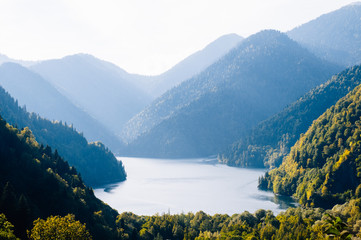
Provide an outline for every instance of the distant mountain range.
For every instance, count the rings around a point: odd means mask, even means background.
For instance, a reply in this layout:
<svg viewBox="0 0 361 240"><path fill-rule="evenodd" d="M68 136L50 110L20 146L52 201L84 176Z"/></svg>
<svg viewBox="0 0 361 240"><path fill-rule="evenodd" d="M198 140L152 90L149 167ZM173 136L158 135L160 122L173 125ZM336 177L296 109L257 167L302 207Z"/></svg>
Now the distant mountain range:
<svg viewBox="0 0 361 240"><path fill-rule="evenodd" d="M0 54L0 65L4 63L10 62L12 63L16 63L21 65L25 67L30 67L30 66L35 64L39 62L37 61L30 61L18 60L7 57L6 55Z"/></svg>
<svg viewBox="0 0 361 240"><path fill-rule="evenodd" d="M128 149L130 154L137 156L170 157L199 156L205 156L213 153L204 149L220 149L225 143L225 139L234 139L244 134L251 125L242 125L238 117L232 120L230 111L241 112L242 104L231 107L236 101L231 99L232 94L226 93L222 97L217 85L212 94L208 87L209 94L202 84L191 84L196 77L208 80L218 78L227 78L235 68L224 66L212 71L209 70L222 61L222 59L195 77L191 78L163 95L134 117L125 125L122 136L129 144ZM326 14L287 33L288 36L296 41L311 52L324 60L335 63L341 67L335 68L328 73L336 73L344 67L353 65L361 62L361 32L361 4L351 4L336 11ZM315 77L319 73L319 68L304 70L304 75ZM244 108L243 112L252 115L256 111L257 105L248 104L249 109ZM243 96L247 94L254 96L255 92L248 90L237 93ZM226 135L226 127L215 124L211 119L217 119L219 123L224 123L229 129ZM266 117L268 109L271 116L272 108L266 107L267 110L261 111ZM269 93L265 92L260 99L266 99ZM322 83L327 80L319 77L318 82ZM274 164L276 152L269 164ZM305 58L300 61L293 64L305 63ZM282 92L282 90L273 88L273 92ZM261 114L251 117L262 119ZM232 161L242 162L243 160L234 158ZM265 106L274 100L264 102ZM282 140L278 139L277 143L282 145ZM288 87L283 90L293 92ZM241 47L248 39L240 43ZM277 63L281 64L278 59L274 59ZM305 93L309 90L304 86ZM274 73L265 75L275 76ZM225 105L220 107L223 100ZM219 109L233 109L229 111ZM295 70L295 79L298 74ZM247 160L247 164L253 164ZM274 109L273 113L279 111ZM328 106L332 105L332 100ZM177 94L178 89L181 93ZM248 154L243 156L247 158Z"/></svg>
<svg viewBox="0 0 361 240"><path fill-rule="evenodd" d="M0 79L7 90L18 99L20 104L27 105L28 109L50 118L65 121L84 133L91 140L100 140L116 152L136 154L143 156L181 156L184 151L188 157L222 152L226 146L242 136L260 121L276 113L303 94L346 66L361 62L360 45L360 31L361 4L352 4L322 16L286 33L292 39L298 43L276 37L269 31L259 33L245 40L236 34L225 35L211 43L203 49L185 59L166 72L158 76L145 76L130 74L115 65L86 54L78 54L60 59L37 62L13 60L0 54L0 63L10 61L27 66L30 71L25 75L26 69L9 74L17 77L17 83L9 78ZM0 70L5 72L15 69L15 65L4 65ZM26 84L25 78L38 79L36 85ZM51 99L45 105L38 104L41 98ZM36 98L27 93L26 88L35 90ZM325 61L318 59L304 49L300 45ZM50 90L51 94L45 94L45 84ZM124 147L122 141L129 143L128 147ZM262 40L256 38L267 33ZM52 113L51 108L59 109ZM19 80L22 73L23 81Z"/></svg>
<svg viewBox="0 0 361 240"><path fill-rule="evenodd" d="M354 65L361 62L361 4L352 4L333 12L322 16L287 33L267 29L244 39L236 35L225 35L160 76L143 76L131 74L112 64L82 53L61 59L37 62L14 60L0 54L0 185L0 238L15 239L12 226L5 218L15 225L15 236L26 239L35 219L58 215L74 214L76 219L84 223L94 239L141 239L200 238L238 238L243 237L269 239L317 238L324 239L333 238L348 239L360 237L361 175L361 65ZM270 211L260 210L224 218L219 214L209 216L203 212L175 215L165 214L161 216L137 216L132 213L119 214L96 198L92 189L84 183L94 186L127 179L124 167L107 147L108 144L121 155L172 158L203 157L217 154L222 163L239 167L269 167L273 169L258 180L260 188L296 198L301 205L312 208L295 208L274 217ZM89 143L85 137L96 140L101 139L106 145L99 142ZM325 211L311 207L334 208ZM122 144L120 138L128 142L126 146Z"/></svg>
<svg viewBox="0 0 361 240"><path fill-rule="evenodd" d="M137 156L166 157L188 157L205 156L214 154L244 134L258 122L277 112L313 87L317 86L342 68L319 59L295 42L289 39L286 35L276 31L263 31L244 40L224 57L201 73L163 95L127 123L123 136L128 137L130 154Z"/></svg>
<svg viewBox="0 0 361 240"><path fill-rule="evenodd" d="M59 91L68 98L76 105L80 107L103 124L110 130L116 133L119 133L124 123L148 104L150 100L146 93L145 93L129 81L122 76L126 73L122 69L108 62L102 61L89 55L80 54L54 60L43 61L30 67L31 70L36 72L53 84Z"/></svg>
<svg viewBox="0 0 361 240"><path fill-rule="evenodd" d="M323 15L288 32L288 36L306 47L318 56L322 58L344 66L352 66L361 63L361 3L357 3L348 5L338 10Z"/></svg>
<svg viewBox="0 0 361 240"><path fill-rule="evenodd" d="M114 150L117 150L122 143L119 139L100 123L92 117L75 105L67 98L63 95L50 83L39 75L15 63L5 63L0 66L0 85L8 91L18 102L20 106L25 106L28 111L40 114L43 117L52 120L62 121L74 126L78 131L83 132L85 137L90 141L101 141Z"/></svg>
<svg viewBox="0 0 361 240"><path fill-rule="evenodd" d="M185 59L168 71L158 76L145 76L130 74L113 64L98 59L90 55L80 54L66 57L62 59L35 62L10 59L4 55L0 55L0 64L10 62L14 64L5 64L1 67L2 74L0 82L15 98L19 100L19 104L26 105L27 109L48 118L73 124L75 128L82 132L91 141L100 140L112 149L118 152L123 146L119 137L124 123L145 107L154 98L200 72L223 56L241 41L242 37L235 34L230 34L221 37L199 51ZM25 66L29 69L22 68L14 63Z"/></svg>
<svg viewBox="0 0 361 240"><path fill-rule="evenodd" d="M139 76L134 80L139 86L141 88L154 98L161 96L165 92L178 85L182 82L200 73L204 70L209 66L221 58L233 48L237 46L237 45L244 39L236 34L227 34L229 35L224 35L214 41L201 50L196 52L183 60L177 64L169 70L157 76L143 77L145 76Z"/></svg>

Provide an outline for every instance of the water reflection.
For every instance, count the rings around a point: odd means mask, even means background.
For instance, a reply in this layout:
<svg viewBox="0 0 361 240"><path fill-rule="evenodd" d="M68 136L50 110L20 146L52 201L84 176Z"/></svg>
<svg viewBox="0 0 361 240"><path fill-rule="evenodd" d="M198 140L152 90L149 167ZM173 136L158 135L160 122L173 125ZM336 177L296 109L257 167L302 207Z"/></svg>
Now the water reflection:
<svg viewBox="0 0 361 240"><path fill-rule="evenodd" d="M280 206L279 207L279 208L284 210L289 208L290 207L298 207L299 205L293 198L288 196L276 195L272 193L272 195L265 195L259 194L252 196L256 199L264 201L270 201ZM270 191L269 193L271 193Z"/></svg>

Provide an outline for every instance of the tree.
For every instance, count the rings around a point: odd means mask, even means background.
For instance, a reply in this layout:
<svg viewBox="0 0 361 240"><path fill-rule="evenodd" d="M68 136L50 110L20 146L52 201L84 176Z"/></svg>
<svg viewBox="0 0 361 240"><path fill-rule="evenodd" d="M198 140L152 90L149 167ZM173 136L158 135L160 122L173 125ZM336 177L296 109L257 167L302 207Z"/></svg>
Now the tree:
<svg viewBox="0 0 361 240"><path fill-rule="evenodd" d="M40 218L34 221L34 226L30 233L28 231L29 238L33 240L46 239L61 240L59 239L80 240L86 240L93 239L89 233L86 228L86 225L79 222L75 220L75 215L69 214L64 217L56 216L51 216L47 218L47 220L40 219Z"/></svg>
<svg viewBox="0 0 361 240"><path fill-rule="evenodd" d="M15 240L17 239L15 235L13 230L14 226L9 222L7 220L4 214L0 214L0 239L9 240Z"/></svg>

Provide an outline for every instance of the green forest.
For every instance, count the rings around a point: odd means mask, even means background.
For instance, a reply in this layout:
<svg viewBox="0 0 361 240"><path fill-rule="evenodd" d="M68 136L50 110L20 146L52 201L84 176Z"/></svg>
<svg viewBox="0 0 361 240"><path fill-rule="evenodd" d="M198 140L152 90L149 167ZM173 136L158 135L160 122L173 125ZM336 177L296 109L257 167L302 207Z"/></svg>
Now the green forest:
<svg viewBox="0 0 361 240"><path fill-rule="evenodd" d="M361 197L361 154L360 150L361 138L361 86L360 85L345 97L341 99L316 120L313 123L306 133L301 135L300 139L296 143L291 149L290 153L285 157L281 166L267 173L265 177L260 180L260 187L264 189L270 189L279 194L293 196L297 198L301 204L306 206L330 208L336 203L343 203L348 200Z"/></svg>
<svg viewBox="0 0 361 240"><path fill-rule="evenodd" d="M150 76L130 74L114 65L86 54L79 54L58 60L41 61L29 68L8 64L3 69L2 79L27 98L37 97L35 105L47 100L46 96L59 94L57 115L64 112L74 118L58 118L63 120L51 121L35 113L31 113L7 92L8 88L0 85L0 240L30 239L109 240L123 239L192 240L281 240L361 239L361 69L360 60L360 28L361 4L357 3L325 15L285 33L274 30L264 30L248 37L204 70L169 90L152 102L147 94L132 84L150 80ZM293 206L280 213L265 209L228 214L219 213L212 215L198 209L194 212L173 214L169 212L142 216L131 212L119 212L95 196L93 188L127 180L124 164L101 141L89 142L79 130L104 124L115 132L110 134L123 157L139 156L176 158L218 156L219 163L235 167L266 168L258 180L258 188L274 196L294 199ZM162 196L166 195L155 193L144 181L140 181L150 193L132 186L133 191ZM103 127L93 127L90 132L102 135ZM213 188L222 200L233 197L219 193L218 188ZM78 119L79 129L69 123L69 119ZM227 182L247 184L240 180L225 178ZM77 111L87 115L89 119L74 116ZM25 75L16 82L13 78L15 74ZM137 204L136 198L122 192L121 197L128 195ZM211 179L218 182L220 177L211 175ZM32 70L36 70L46 77L35 74ZM70 111L70 105L79 110ZM47 82L50 75L53 83ZM163 187L166 181L159 181ZM107 188L107 194L114 193ZM199 176L201 172L192 170ZM203 181L197 178L191 181ZM58 87L52 86L57 81Z"/></svg>
<svg viewBox="0 0 361 240"><path fill-rule="evenodd" d="M313 89L296 101L278 113L254 127L251 132L230 146L224 151L218 155L218 160L231 166L246 167L263 167L272 168L277 167L281 164L284 157L289 153L290 149L296 142L301 134L307 131L312 122L322 114L330 107L361 83L361 66L354 66L334 76L328 81Z"/></svg>
<svg viewBox="0 0 361 240"><path fill-rule="evenodd" d="M221 214L209 215L203 212L171 215L167 214L148 216L140 216L127 212L120 214L96 198L91 188L86 187L76 170L65 162L58 152L37 142L29 128L20 130L8 124L4 120L0 120L0 157L1 161L0 178L0 236L4 239L125 239L351 239L351 237L361 237L360 225L361 188L359 184L358 146L361 135L360 125L361 107L361 85L328 110L317 120L295 145L280 168L272 171L260 180L260 187L272 188L277 193L294 196L300 199L301 207L290 209L276 216L270 211L260 209L253 214L248 212L231 215ZM312 154L322 148L323 152L313 158L308 157ZM343 205L330 206L326 203L339 203Z"/></svg>
<svg viewBox="0 0 361 240"><path fill-rule="evenodd" d="M11 124L20 128L26 127L30 128L37 141L45 146L48 145L55 149L73 166L80 172L84 180L87 184L92 186L104 184L117 181L121 181L126 179L126 174L121 162L118 162L113 153L100 142L88 143L84 136L80 133L71 125L61 122L53 122L43 118L36 114L27 112L25 107L21 108L15 100L0 86L0 113L2 117Z"/></svg>

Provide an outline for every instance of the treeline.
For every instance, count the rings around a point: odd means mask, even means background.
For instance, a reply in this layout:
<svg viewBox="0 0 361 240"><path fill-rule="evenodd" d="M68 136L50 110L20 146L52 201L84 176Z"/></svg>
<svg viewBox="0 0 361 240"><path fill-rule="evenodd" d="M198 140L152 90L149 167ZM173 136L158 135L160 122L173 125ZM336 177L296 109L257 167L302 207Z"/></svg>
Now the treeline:
<svg viewBox="0 0 361 240"><path fill-rule="evenodd" d="M37 141L45 146L48 145L57 150L61 156L65 158L71 165L75 166L80 173L87 184L93 186L118 181L126 180L126 174L122 163L117 161L113 153L100 142L88 143L81 133L77 132L72 125L67 125L67 123L57 122L52 122L33 113L28 113L25 107L21 108L15 100L0 86L0 115L9 123L20 128L30 128Z"/></svg>
<svg viewBox="0 0 361 240"><path fill-rule="evenodd" d="M117 233L115 239L139 239L143 240L154 239L192 240L241 239L253 240L288 239L357 239L361 238L360 209L361 202L359 198L342 205L337 205L331 210L325 210L318 208L291 208L275 217L272 212L261 209L252 214L246 211L241 214L235 214L231 216L224 214L216 214L212 216L202 212L172 215L168 214L148 216L139 216L129 212L125 212L119 215L116 220ZM93 239L87 229L87 225L75 220L73 215L66 215L65 217L55 216L48 217L46 220L42 219L35 220L32 227L28 232L28 238L33 239ZM6 218L4 214L0 214L0 239L16 239L14 232L14 227ZM104 236L94 238L97 239L109 239Z"/></svg>
<svg viewBox="0 0 361 240"><path fill-rule="evenodd" d="M199 239L273 239L332 239L343 236L342 240L353 237L361 237L360 226L360 200L352 200L346 204L337 206L334 209L325 211L319 208L291 208L275 217L271 211L259 210L252 214L247 211L241 214L227 215L218 214L211 216L203 212L172 215L168 214L149 216L139 216L128 212L120 214L117 219L118 232L120 239Z"/></svg>
<svg viewBox="0 0 361 240"><path fill-rule="evenodd" d="M233 166L244 167L267 167L272 168L277 167L281 164L284 157L289 153L290 149L296 142L301 134L307 131L312 122L316 119L339 100L361 83L361 66L354 66L334 76L330 80L310 91L294 103L287 107L279 113L264 121L259 124L248 134L233 144L226 150L218 155L218 159L223 163Z"/></svg>

